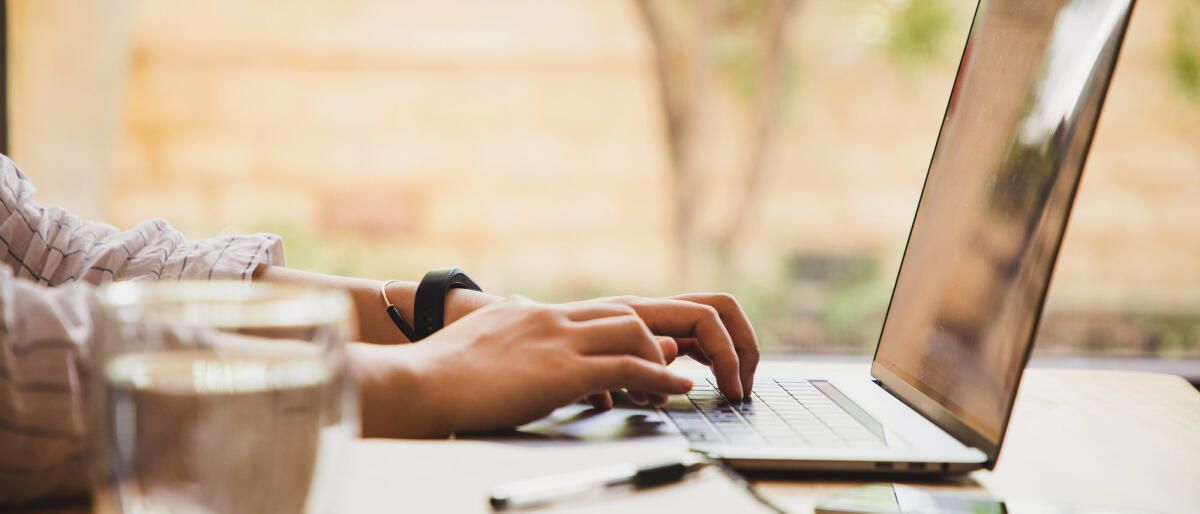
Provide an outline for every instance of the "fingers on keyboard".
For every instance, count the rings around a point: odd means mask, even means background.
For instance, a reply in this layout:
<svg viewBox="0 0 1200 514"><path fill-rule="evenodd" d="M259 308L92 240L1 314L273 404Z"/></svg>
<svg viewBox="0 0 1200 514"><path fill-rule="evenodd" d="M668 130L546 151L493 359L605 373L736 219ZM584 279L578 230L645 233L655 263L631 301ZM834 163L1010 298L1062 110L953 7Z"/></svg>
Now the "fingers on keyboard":
<svg viewBox="0 0 1200 514"><path fill-rule="evenodd" d="M884 443L835 403L806 381L756 381L751 401L733 404L724 399L711 381L705 382L698 381L691 392L684 396L671 398L663 408L689 441L708 444L719 443L738 445L764 445L794 447L816 446L825 447L882 447Z"/></svg>

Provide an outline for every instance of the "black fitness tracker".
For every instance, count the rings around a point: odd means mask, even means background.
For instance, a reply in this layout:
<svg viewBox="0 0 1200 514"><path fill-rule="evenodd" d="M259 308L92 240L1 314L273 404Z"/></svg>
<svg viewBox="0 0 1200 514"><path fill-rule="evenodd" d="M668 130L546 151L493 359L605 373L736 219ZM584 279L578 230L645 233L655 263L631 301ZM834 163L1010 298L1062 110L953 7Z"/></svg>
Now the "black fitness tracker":
<svg viewBox="0 0 1200 514"><path fill-rule="evenodd" d="M444 326L445 300L449 290L456 288L462 288L481 291L480 287L458 268L430 270L419 283L414 300L414 322L410 326L402 317L398 309L386 297L386 286L393 281L387 281L381 287L381 294L389 316L405 336L412 342L416 342L431 335Z"/></svg>

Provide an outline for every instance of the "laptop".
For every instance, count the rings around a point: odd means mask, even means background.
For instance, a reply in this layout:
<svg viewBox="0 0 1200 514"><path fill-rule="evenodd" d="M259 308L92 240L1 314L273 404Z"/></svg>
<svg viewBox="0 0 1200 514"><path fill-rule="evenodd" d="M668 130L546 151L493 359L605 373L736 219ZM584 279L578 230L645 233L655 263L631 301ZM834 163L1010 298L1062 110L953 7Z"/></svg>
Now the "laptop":
<svg viewBox="0 0 1200 514"><path fill-rule="evenodd" d="M751 400L737 405L723 399L710 378L699 376L691 394L672 398L660 411L687 438L692 449L741 469L821 470L908 473L955 473L994 468L1033 340L1081 174L1132 9L1133 0L981 0L977 8L922 191L869 376L830 377L758 376Z"/></svg>

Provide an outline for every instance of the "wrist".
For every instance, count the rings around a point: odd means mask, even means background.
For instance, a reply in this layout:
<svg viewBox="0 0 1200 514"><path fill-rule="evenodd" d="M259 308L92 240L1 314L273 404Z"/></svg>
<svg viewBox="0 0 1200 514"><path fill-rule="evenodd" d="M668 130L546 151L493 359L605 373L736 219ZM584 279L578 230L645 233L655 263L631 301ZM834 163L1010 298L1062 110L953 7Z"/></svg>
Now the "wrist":
<svg viewBox="0 0 1200 514"><path fill-rule="evenodd" d="M360 402L362 437L445 438L452 433L452 416L447 403L438 400L436 377L422 357L413 354L417 346L383 346L353 342L350 346L350 368L358 386Z"/></svg>
<svg viewBox="0 0 1200 514"><path fill-rule="evenodd" d="M483 292L462 288L456 288L449 291L446 298L445 315L445 325L448 325L479 309L503 300L503 297Z"/></svg>
<svg viewBox="0 0 1200 514"><path fill-rule="evenodd" d="M443 324L448 325L483 307L503 300L502 297L466 288L452 288L446 293L444 307ZM388 284L386 288L387 296L399 310L404 320L414 320L414 299L416 294L417 284L412 282L393 282ZM403 338L400 329L389 321L384 331L393 334L393 338ZM376 298L377 309L384 310L385 306L381 298Z"/></svg>

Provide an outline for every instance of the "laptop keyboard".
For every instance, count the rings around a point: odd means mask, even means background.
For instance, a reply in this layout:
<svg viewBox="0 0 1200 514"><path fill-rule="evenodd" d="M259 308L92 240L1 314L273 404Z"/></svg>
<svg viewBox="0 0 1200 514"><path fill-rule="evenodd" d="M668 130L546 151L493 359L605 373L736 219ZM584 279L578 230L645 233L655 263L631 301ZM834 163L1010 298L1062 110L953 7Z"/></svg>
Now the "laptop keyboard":
<svg viewBox="0 0 1200 514"><path fill-rule="evenodd" d="M886 446L882 438L870 430L806 380L782 380L756 381L751 400L737 404L730 403L719 393L712 379L703 382L697 381L692 391L685 396L674 396L663 409L689 440L695 443L765 446L849 448L880 448Z"/></svg>

